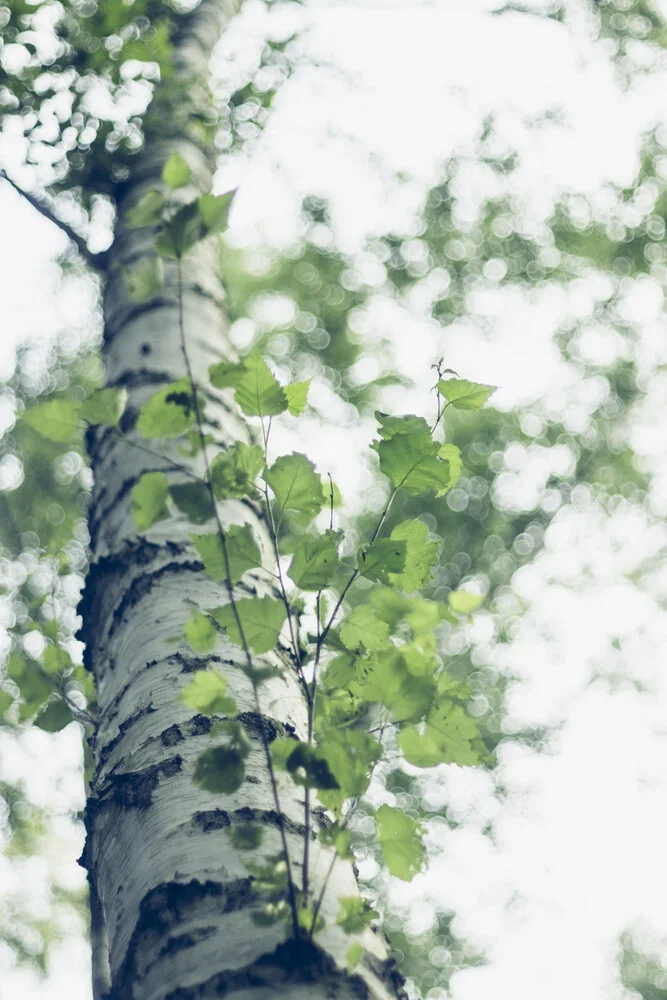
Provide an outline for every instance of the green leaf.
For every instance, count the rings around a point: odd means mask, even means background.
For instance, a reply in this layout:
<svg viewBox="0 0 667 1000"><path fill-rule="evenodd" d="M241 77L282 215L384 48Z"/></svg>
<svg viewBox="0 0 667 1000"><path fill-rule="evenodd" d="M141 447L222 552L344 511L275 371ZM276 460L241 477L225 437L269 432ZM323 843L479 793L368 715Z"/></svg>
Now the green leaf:
<svg viewBox="0 0 667 1000"><path fill-rule="evenodd" d="M218 196L207 194L203 195L198 198L197 204L205 235L209 235L221 232L227 228L229 214L235 194L235 190Z"/></svg>
<svg viewBox="0 0 667 1000"><path fill-rule="evenodd" d="M340 630L340 636L345 646L349 649L356 649L362 646L369 651L379 649L388 645L390 631L388 625L380 619L374 609L367 605L361 605L354 608L348 617L343 623Z"/></svg>
<svg viewBox="0 0 667 1000"><path fill-rule="evenodd" d="M60 731L73 721L73 716L70 709L63 699L59 699L50 702L44 709L35 719L33 724L39 728L49 733L55 733Z"/></svg>
<svg viewBox="0 0 667 1000"><path fill-rule="evenodd" d="M306 406L309 389L312 379L288 384L283 388L287 399L287 408L289 413L293 416L298 416L302 414Z"/></svg>
<svg viewBox="0 0 667 1000"><path fill-rule="evenodd" d="M237 713L237 707L233 699L227 696L227 682L225 677L215 670L201 670L195 672L192 679L183 689L181 693L181 701L188 707L197 712L207 715L220 714L231 715Z"/></svg>
<svg viewBox="0 0 667 1000"><path fill-rule="evenodd" d="M485 599L485 596L462 590L452 591L448 594L448 602L453 611L462 615L468 615L478 609Z"/></svg>
<svg viewBox="0 0 667 1000"><path fill-rule="evenodd" d="M245 362L234 362L222 361L209 366L209 380L216 389L234 388L241 376L246 370Z"/></svg>
<svg viewBox="0 0 667 1000"><path fill-rule="evenodd" d="M326 808L339 809L345 799L363 795L368 787L373 766L380 757L382 752L380 745L371 735L361 730L343 729L332 729L326 733L326 738L321 748L340 787L339 790L319 790L319 797Z"/></svg>
<svg viewBox="0 0 667 1000"><path fill-rule="evenodd" d="M127 401L127 391L123 388L108 388L95 391L83 402L80 413L81 417L89 423L94 425L117 426Z"/></svg>
<svg viewBox="0 0 667 1000"><path fill-rule="evenodd" d="M415 672L410 669L410 662L406 657L403 650L409 647L391 647L378 651L370 658L359 662L355 677L350 686L351 693L365 701L383 704L391 711L398 720L421 719L429 710L436 695L436 687L432 676L436 663L421 656L423 663L417 662L418 667L425 666L421 672Z"/></svg>
<svg viewBox="0 0 667 1000"><path fill-rule="evenodd" d="M49 440L59 443L68 444L78 433L82 406L82 402L60 399L55 399L26 409L21 419L41 435Z"/></svg>
<svg viewBox="0 0 667 1000"><path fill-rule="evenodd" d="M450 472L451 476L450 489L456 484L462 469L462 459L460 450L455 444L445 444L440 447L439 453L440 458L448 462L450 466Z"/></svg>
<svg viewBox="0 0 667 1000"><path fill-rule="evenodd" d="M244 758L238 750L230 746L216 746L206 750L198 757L193 778L194 782L206 791L222 794L231 794L237 790L244 781L245 773Z"/></svg>
<svg viewBox="0 0 667 1000"><path fill-rule="evenodd" d="M279 737L270 744L271 758L273 763L278 770L287 771L287 762L297 743L292 737Z"/></svg>
<svg viewBox="0 0 667 1000"><path fill-rule="evenodd" d="M324 789L336 789L340 787L331 770L325 754L322 750L310 744L303 742L298 742L286 760L286 768L297 783L311 788Z"/></svg>
<svg viewBox="0 0 667 1000"><path fill-rule="evenodd" d="M4 715L14 702L14 697L10 693L0 689L0 716Z"/></svg>
<svg viewBox="0 0 667 1000"><path fill-rule="evenodd" d="M256 347L245 360L240 373L234 384L236 401L244 413L249 416L270 416L279 414L285 411L288 405L286 394L273 375Z"/></svg>
<svg viewBox="0 0 667 1000"><path fill-rule="evenodd" d="M215 512L207 485L202 482L193 481L181 484L171 484L170 489L170 494L176 506L193 524L204 524L212 518Z"/></svg>
<svg viewBox="0 0 667 1000"><path fill-rule="evenodd" d="M409 495L416 496L433 490L439 496L444 494L450 488L452 480L449 463L438 456L439 445L432 440L425 421L426 433L416 434L396 434L388 439L373 443L372 447L377 451L380 459L380 471L387 475L396 489L403 488Z"/></svg>
<svg viewBox="0 0 667 1000"><path fill-rule="evenodd" d="M163 167L162 174L162 178L169 188L176 189L185 186L190 182L191 176L191 171L187 163L179 153L173 152Z"/></svg>
<svg viewBox="0 0 667 1000"><path fill-rule="evenodd" d="M413 415L393 416L377 410L375 416L379 423L378 433L383 440L390 440L397 436L407 436L431 439L431 433L428 425L424 419Z"/></svg>
<svg viewBox="0 0 667 1000"><path fill-rule="evenodd" d="M131 228L138 228L157 225L161 221L165 202L164 196L159 192L154 190L146 193L141 198L126 214L126 223Z"/></svg>
<svg viewBox="0 0 667 1000"><path fill-rule="evenodd" d="M338 556L338 548L342 535L341 531L326 530L323 535L313 538L306 537L301 539L297 545L294 556L288 570L288 575L297 586L302 589L315 591L323 589L331 583L332 576L339 565Z"/></svg>
<svg viewBox="0 0 667 1000"><path fill-rule="evenodd" d="M149 439L179 437L192 427L196 421L193 397L189 379L185 377L168 385L153 395L141 408L137 428L142 435Z"/></svg>
<svg viewBox="0 0 667 1000"><path fill-rule="evenodd" d="M128 293L131 300L137 303L143 303L152 298L164 285L164 267L162 259L157 256L147 258L143 258L131 268L125 268L123 272L128 286Z"/></svg>
<svg viewBox="0 0 667 1000"><path fill-rule="evenodd" d="M180 259L198 242L207 234L196 201L180 206L176 212L164 225L155 242L155 248L158 253L166 257Z"/></svg>
<svg viewBox="0 0 667 1000"><path fill-rule="evenodd" d="M261 566L261 554L253 536L252 529L247 525L232 525L226 532L225 536L230 573L232 583L238 582L246 571ZM218 532L200 535L191 534L191 538L198 550L207 574L218 580L225 580L227 575L222 544Z"/></svg>
<svg viewBox="0 0 667 1000"><path fill-rule="evenodd" d="M266 653L276 646L286 615L285 608L281 601L270 597L237 600L236 606L245 638L250 649L257 653ZM232 608L229 604L212 609L211 614L218 624L226 630L231 640L239 646L243 645L238 625Z"/></svg>
<svg viewBox="0 0 667 1000"><path fill-rule="evenodd" d="M377 810L376 819L378 839L387 868L391 874L405 881L410 881L420 870L424 862L425 854L420 834L419 824L400 809L384 805Z"/></svg>
<svg viewBox="0 0 667 1000"><path fill-rule="evenodd" d="M346 966L348 973L352 972L359 963L362 957L362 945L358 942L354 942L347 951L346 956Z"/></svg>
<svg viewBox="0 0 667 1000"><path fill-rule="evenodd" d="M143 474L138 482L134 487L132 493L132 514L138 531L146 531L156 522L169 516L167 505L167 499L169 495L169 485L166 475L161 472L149 472Z"/></svg>
<svg viewBox="0 0 667 1000"><path fill-rule="evenodd" d="M192 611L191 615L184 627L184 635L190 646L197 652L209 652L215 647L217 639L217 634L215 628L208 617L196 611Z"/></svg>
<svg viewBox="0 0 667 1000"><path fill-rule="evenodd" d="M219 499L225 499L235 497L241 498L254 492L254 482L264 465L264 458L262 449L259 445L250 446L241 442L237 442L215 458L211 468L211 475L215 496Z"/></svg>
<svg viewBox="0 0 667 1000"><path fill-rule="evenodd" d="M421 520L413 520L404 522L394 527L391 533L391 539L401 542L405 545L405 561L401 573L390 572L387 582L394 586L400 587L410 593L427 585L431 578L433 569L437 562L439 545L437 541L428 541L428 528Z"/></svg>
<svg viewBox="0 0 667 1000"><path fill-rule="evenodd" d="M462 766L479 764L485 755L485 751L477 723L462 707L446 699L440 699L437 705L429 712L424 728L412 726L404 728L399 735L399 747L408 762L419 767L432 767L442 763L453 763Z"/></svg>
<svg viewBox="0 0 667 1000"><path fill-rule="evenodd" d="M379 915L366 901L359 896L350 896L348 897L339 897L340 909L337 919L337 923L346 934L356 934L360 933L374 920L378 919Z"/></svg>
<svg viewBox="0 0 667 1000"><path fill-rule="evenodd" d="M264 829L259 823L245 822L231 827L229 834L232 843L235 848L239 850L254 850L261 846L264 838Z"/></svg>
<svg viewBox="0 0 667 1000"><path fill-rule="evenodd" d="M463 410L478 410L486 403L489 397L497 388L496 386L481 384L462 379L439 380L437 387L438 391L453 407Z"/></svg>
<svg viewBox="0 0 667 1000"><path fill-rule="evenodd" d="M313 464L301 453L292 453L291 455L281 456L272 467L263 473L263 477L273 492L279 508L279 513L276 519L279 524L285 511L291 511L311 517L319 513L325 502L322 480L316 472Z"/></svg>
<svg viewBox="0 0 667 1000"><path fill-rule="evenodd" d="M392 539L378 539L369 546L361 546L358 552L357 561L360 573L369 579L389 584L389 573L400 573L405 566L406 552L406 541L394 540L392 533Z"/></svg>

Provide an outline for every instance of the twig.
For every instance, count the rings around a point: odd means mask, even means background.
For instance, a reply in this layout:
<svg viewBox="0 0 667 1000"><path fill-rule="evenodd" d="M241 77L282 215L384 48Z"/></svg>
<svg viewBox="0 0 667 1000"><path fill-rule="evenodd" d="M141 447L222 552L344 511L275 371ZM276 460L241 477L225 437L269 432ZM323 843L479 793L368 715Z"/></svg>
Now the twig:
<svg viewBox="0 0 667 1000"><path fill-rule="evenodd" d="M26 191L6 173L5 169L0 169L0 177L8 182L11 187L40 214L63 232L76 247L79 253L89 265L99 271L103 271L106 267L107 253L94 254L89 250L85 238L58 216L45 199Z"/></svg>
<svg viewBox="0 0 667 1000"><path fill-rule="evenodd" d="M252 659L236 602L231 577L230 563L226 537L217 507L215 494L207 452L202 416L186 342L183 312L183 294L182 263L179 257L178 264L178 319L182 353L193 397L193 407L203 454L206 473L206 481L214 513L224 561L226 577L225 582L230 604L239 634L253 688L256 713L261 722L260 728L263 747L267 765L274 803L278 818L279 828L287 872L288 884L288 891L294 936L298 938L300 934L295 888L288 848L283 814L281 809L276 776L271 755L264 717L261 712L258 686L254 678Z"/></svg>

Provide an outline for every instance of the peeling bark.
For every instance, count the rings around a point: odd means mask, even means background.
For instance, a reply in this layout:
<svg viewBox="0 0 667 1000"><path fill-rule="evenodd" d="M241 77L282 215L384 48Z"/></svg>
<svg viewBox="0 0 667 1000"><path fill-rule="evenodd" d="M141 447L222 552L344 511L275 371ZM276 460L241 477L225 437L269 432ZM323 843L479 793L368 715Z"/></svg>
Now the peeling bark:
<svg viewBox="0 0 667 1000"><path fill-rule="evenodd" d="M363 936L363 959L353 974L345 971L349 940L336 924L339 896L358 893L352 864L337 860L321 912L327 927L314 944L290 938L290 928L281 923L259 929L251 918L263 903L244 864L247 853L234 849L228 833L235 823L252 821L263 826L266 838L252 860L280 851L280 822L273 801L260 732L304 738L307 729L306 704L296 676L286 671L261 686L262 717L257 716L252 685L239 667L243 657L239 649L221 638L215 656L194 655L181 636L192 606L209 607L227 602L225 585L207 578L188 535L193 526L182 516L157 524L138 538L131 514L131 489L144 472L161 469L173 483L183 480L168 458L202 475L202 458L186 459L167 441L163 461L136 447L135 418L141 404L162 385L185 375L178 330L176 270L167 265L164 289L140 308L128 298L123 272L152 253L153 232L127 228L124 213L148 189L159 186L162 166L175 147L189 164L198 190L210 189L212 154L179 133L147 144L131 180L124 185L115 243L109 254L104 304L106 384L126 386L130 398L122 435L107 429L88 433L88 442L95 481L90 517L92 542L91 566L81 606L86 667L96 676L100 719L92 743L95 765L86 812L87 842L82 862L88 870L92 893L105 917L112 1000L190 1000L226 996L235 1000L357 998L381 1000L402 995L400 976L394 971L382 937L369 929ZM192 713L178 698L192 671L211 664L225 674L250 744L246 781L234 795L212 795L192 783L196 758L209 744L210 719ZM184 262L184 306L194 378L203 383L209 364L232 355L214 246L203 245ZM179 36L174 63L183 81L204 73L212 46L238 6L237 0L204 0ZM284 827L296 880L301 876L304 807L302 791L286 778L279 783ZM249 429L227 398L211 392L206 408L218 442L249 441ZM230 500L219 507L223 524L249 523L268 564L272 561L270 539L254 505ZM332 857L314 838L311 848L311 883L317 895ZM236 592L273 593L271 577L258 569ZM313 811L316 825L329 822L322 810Z"/></svg>

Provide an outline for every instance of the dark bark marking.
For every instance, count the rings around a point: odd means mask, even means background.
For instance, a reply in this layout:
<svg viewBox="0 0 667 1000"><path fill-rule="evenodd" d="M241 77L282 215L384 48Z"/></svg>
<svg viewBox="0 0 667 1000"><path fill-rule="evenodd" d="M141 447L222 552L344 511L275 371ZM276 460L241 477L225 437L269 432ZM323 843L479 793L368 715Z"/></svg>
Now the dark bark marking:
<svg viewBox="0 0 667 1000"><path fill-rule="evenodd" d="M96 776L112 752L129 729L138 721L147 715L155 712L154 705L150 704L143 707L119 725L119 731L116 737L106 744L98 751L97 759Z"/></svg>
<svg viewBox="0 0 667 1000"><path fill-rule="evenodd" d="M122 599L113 612L112 622L107 635L107 642L110 640L127 612L149 594L155 585L161 581L165 576L188 572L199 573L203 572L203 564L196 560L188 560L183 562L170 562L160 568L150 573L144 573L134 579L123 595Z"/></svg>
<svg viewBox="0 0 667 1000"><path fill-rule="evenodd" d="M192 819L193 824L198 827L205 833L229 827L231 823L229 813L221 809L217 808L212 810L200 811L193 814Z"/></svg>
<svg viewBox="0 0 667 1000"><path fill-rule="evenodd" d="M159 952L159 957L171 955L178 952L194 946L201 941L213 935L216 931L216 926L207 926L198 928L191 932L169 938L166 944Z"/></svg>
<svg viewBox="0 0 667 1000"><path fill-rule="evenodd" d="M109 1000L130 1000L134 995L134 986L139 984L141 977L137 968L139 956L154 942L162 941L169 931L177 928L193 916L203 911L206 900L216 900L215 909L218 913L226 913L246 908L256 897L249 877L224 883L210 880L203 882L195 879L185 883L175 882L163 883L148 892L140 903L139 916L131 937L124 961L114 980ZM184 947L193 946L198 942L194 940ZM183 939L189 935L182 934Z"/></svg>
<svg viewBox="0 0 667 1000"><path fill-rule="evenodd" d="M88 801L87 810L91 814L112 803L126 809L133 808L143 810L148 808L152 801L152 794L160 782L160 778L170 778L182 769L182 759L179 754L159 764L151 765L139 771L108 775L105 783L98 793L90 796Z"/></svg>
<svg viewBox="0 0 667 1000"><path fill-rule="evenodd" d="M181 730L177 724L173 724L173 725L164 730L160 735L160 738L164 746L169 747L174 745L179 742L183 742L184 738Z"/></svg>

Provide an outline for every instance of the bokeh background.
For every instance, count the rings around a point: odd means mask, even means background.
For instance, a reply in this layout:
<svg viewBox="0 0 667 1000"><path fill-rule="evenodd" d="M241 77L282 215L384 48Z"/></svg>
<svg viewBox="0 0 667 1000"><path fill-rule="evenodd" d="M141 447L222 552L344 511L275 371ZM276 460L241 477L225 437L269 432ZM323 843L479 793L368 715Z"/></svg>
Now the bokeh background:
<svg viewBox="0 0 667 1000"><path fill-rule="evenodd" d="M441 359L460 376L500 386L489 410L448 418L447 436L462 447L465 466L458 488L420 514L443 541L435 597L463 584L489 594L474 621L443 634L442 651L471 686L471 706L498 758L491 772L443 765L424 776L407 767L382 773L371 788L370 803L397 802L425 821L429 867L408 886L385 877L358 821L356 833L361 876L381 911L414 996L435 1000L663 1000L667 995L667 615L667 333L665 322L667 182L667 4L662 0L529 0L517 5L484 0L318 2L277 4L248 0L213 60L220 114L218 191L240 188L221 256L239 350L258 342L282 375L314 378L313 408L301 424L299 445L339 483L351 518L382 509L384 490L364 456L374 431L373 409L433 414L433 364ZM38 659L43 647L24 625L51 587L61 640L77 663L76 598L86 560L85 498L91 479L80 454L38 455L14 423L18 408L55 389L81 393L99 377L100 291L60 233L0 178L0 501L4 510L0 647L9 668L12 630L22 631L22 655ZM24 728L10 712L0 731L0 998L89 1000L90 994L80 813L85 801L80 727L75 722L56 735ZM27 188L48 184L53 163L27 155L34 143L9 115L0 134L0 166ZM112 214L102 197L88 217L63 195L58 205L73 223L87 227L92 250L109 244ZM108 94L93 95L100 115L128 116L147 89L128 66L123 107L105 111ZM4 69L22 59L20 41L5 39L0 55ZM54 553L66 550L69 572L54 583ZM275 448L293 446L288 423L276 428Z"/></svg>

